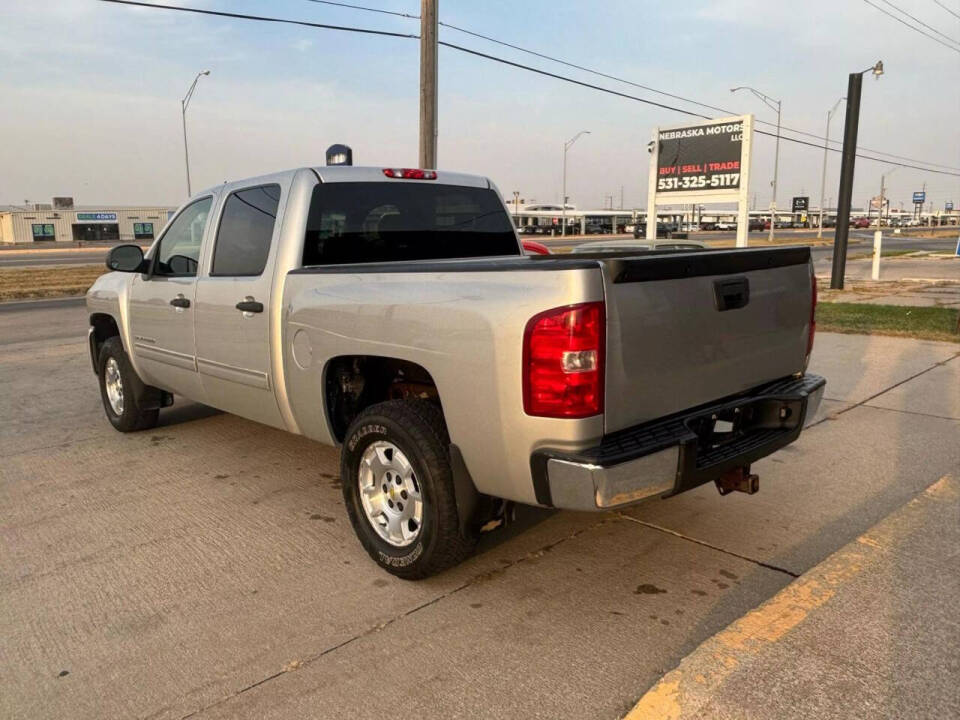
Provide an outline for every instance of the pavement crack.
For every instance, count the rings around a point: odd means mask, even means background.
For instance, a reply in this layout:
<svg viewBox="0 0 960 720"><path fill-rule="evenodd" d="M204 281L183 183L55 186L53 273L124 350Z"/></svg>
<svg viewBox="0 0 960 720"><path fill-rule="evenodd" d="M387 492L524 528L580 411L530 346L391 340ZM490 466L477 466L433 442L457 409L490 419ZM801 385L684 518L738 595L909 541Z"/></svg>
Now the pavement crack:
<svg viewBox="0 0 960 720"><path fill-rule="evenodd" d="M938 362L925 369L874 394L845 408L841 409L805 426L804 430L814 427L857 408L864 407L928 416L951 420L957 419L924 413L919 413L903 410L898 410L871 405L871 401L894 389L919 377L935 369L960 358L960 351L944 360ZM842 400L830 398L824 398L837 402L847 402Z"/></svg>
<svg viewBox="0 0 960 720"><path fill-rule="evenodd" d="M899 387L919 377L960 357L960 352L959 352L941 361L937 362L929 367L906 378L846 408L840 410L834 415L841 415L859 407L867 405L871 401L890 391Z"/></svg>
<svg viewBox="0 0 960 720"><path fill-rule="evenodd" d="M282 676L300 669L359 640L379 632L404 619L438 603L470 587L480 584L500 575L509 569L542 556L556 547L585 533L625 517L618 514L611 514L597 522L570 533L528 552L489 571L476 574L458 585L416 606L365 629L346 639L319 652L301 659L294 668L281 670L245 686L229 694L181 716L179 720L188 720Z"/></svg>
<svg viewBox="0 0 960 720"><path fill-rule="evenodd" d="M621 517L654 530L662 532L740 559L765 568L788 575L793 578L798 578L800 574L779 566L764 562L755 558L749 557L693 537L688 536L677 531L629 516L622 513L616 513Z"/></svg>

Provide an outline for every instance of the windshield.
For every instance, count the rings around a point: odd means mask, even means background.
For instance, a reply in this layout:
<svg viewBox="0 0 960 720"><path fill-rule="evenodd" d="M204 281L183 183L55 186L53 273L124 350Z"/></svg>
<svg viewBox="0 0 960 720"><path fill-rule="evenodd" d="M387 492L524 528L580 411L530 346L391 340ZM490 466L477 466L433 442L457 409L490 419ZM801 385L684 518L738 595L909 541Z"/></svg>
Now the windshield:
<svg viewBox="0 0 960 720"><path fill-rule="evenodd" d="M304 266L498 256L516 256L522 254L513 227L498 195L492 189L422 183L388 182L332 183L318 185L314 190L307 224L303 262Z"/></svg>

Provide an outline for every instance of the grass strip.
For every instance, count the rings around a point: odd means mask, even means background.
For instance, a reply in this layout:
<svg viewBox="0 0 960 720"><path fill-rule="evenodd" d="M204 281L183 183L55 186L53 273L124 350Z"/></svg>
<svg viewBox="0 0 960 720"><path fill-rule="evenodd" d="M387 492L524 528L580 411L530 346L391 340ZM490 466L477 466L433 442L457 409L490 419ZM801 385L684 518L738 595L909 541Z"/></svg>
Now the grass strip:
<svg viewBox="0 0 960 720"><path fill-rule="evenodd" d="M925 307L823 302L817 306L817 330L842 333L887 335L939 341L960 342L958 331L960 313L957 309L941 307Z"/></svg>

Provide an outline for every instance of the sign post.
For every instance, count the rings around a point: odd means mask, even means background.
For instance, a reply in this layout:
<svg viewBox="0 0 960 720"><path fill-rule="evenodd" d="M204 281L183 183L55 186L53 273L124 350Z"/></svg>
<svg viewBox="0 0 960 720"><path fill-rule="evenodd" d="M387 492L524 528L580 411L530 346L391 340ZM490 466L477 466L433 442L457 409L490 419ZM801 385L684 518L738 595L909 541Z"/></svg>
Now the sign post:
<svg viewBox="0 0 960 720"><path fill-rule="evenodd" d="M917 220L921 219L922 207L926 200L926 195L925 191L913 192L914 215Z"/></svg>
<svg viewBox="0 0 960 720"><path fill-rule="evenodd" d="M674 126L654 129L651 147L651 160L649 172L646 237L651 240L656 239L657 205L676 204L738 203L736 247L746 247L749 226L748 205L753 116L747 115L710 120L697 125Z"/></svg>

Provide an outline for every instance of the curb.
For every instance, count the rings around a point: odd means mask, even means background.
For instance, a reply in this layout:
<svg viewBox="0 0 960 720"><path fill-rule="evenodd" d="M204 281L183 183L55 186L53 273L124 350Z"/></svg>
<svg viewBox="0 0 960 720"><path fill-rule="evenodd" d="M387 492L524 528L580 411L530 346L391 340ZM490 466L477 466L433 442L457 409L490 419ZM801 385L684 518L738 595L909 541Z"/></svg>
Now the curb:
<svg viewBox="0 0 960 720"><path fill-rule="evenodd" d="M960 495L960 484L952 475L945 475L875 525L869 530L807 571L774 596L701 644L643 695L624 720L681 720L704 717L704 709L715 699L727 680L747 661L803 624L810 615L828 606L849 581L870 569L893 550L899 541L924 522L930 503L955 502Z"/></svg>

